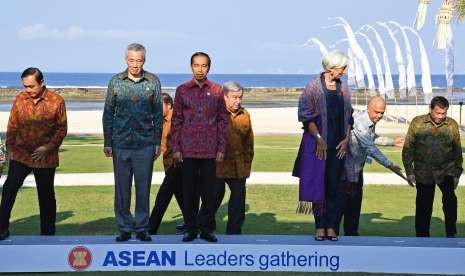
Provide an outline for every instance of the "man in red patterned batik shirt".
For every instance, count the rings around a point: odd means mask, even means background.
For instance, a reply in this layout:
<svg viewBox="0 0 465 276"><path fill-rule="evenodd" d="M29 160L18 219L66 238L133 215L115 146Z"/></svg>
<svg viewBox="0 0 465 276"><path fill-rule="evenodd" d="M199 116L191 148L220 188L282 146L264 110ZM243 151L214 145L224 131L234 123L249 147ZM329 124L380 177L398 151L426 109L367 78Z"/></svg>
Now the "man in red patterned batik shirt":
<svg viewBox="0 0 465 276"><path fill-rule="evenodd" d="M32 172L36 181L39 202L41 235L55 235L56 203L54 189L54 181L55 169L59 165L58 154L59 147L67 133L67 119L64 99L56 93L46 88L42 72L36 68L28 68L21 74L24 90L16 98L13 104L8 123L6 138L6 145L9 157L9 166L8 175L3 187L0 208L0 241L9 236L9 221L12 208L18 191L27 175Z"/></svg>
<svg viewBox="0 0 465 276"><path fill-rule="evenodd" d="M215 200L216 162L221 162L224 157L229 115L226 109L221 86L207 79L211 63L210 57L206 53L198 52L192 55L191 60L192 80L177 87L175 96L171 129L171 141L173 149L175 162L183 162L182 169L182 178L183 200L185 212L184 217L186 232L183 238L184 243L197 238L198 229L201 231L200 238L210 242L216 242L217 239L213 232L215 228ZM196 197L199 193L203 204L197 217L196 214Z"/></svg>

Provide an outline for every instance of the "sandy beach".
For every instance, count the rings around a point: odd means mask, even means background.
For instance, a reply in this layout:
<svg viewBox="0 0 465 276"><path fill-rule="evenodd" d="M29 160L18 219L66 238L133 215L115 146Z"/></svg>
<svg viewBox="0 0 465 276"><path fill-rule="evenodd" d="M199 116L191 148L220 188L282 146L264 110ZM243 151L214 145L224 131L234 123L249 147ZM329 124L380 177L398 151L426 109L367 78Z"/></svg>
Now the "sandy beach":
<svg viewBox="0 0 465 276"><path fill-rule="evenodd" d="M302 90L298 88L255 88L253 89L247 89L245 96L245 105L251 108L247 108L251 115L254 132L257 135L272 135L299 134L302 132L301 125L297 120L297 102ZM428 113L428 105L422 104L401 104L397 105L389 103L385 114L385 118L378 124L377 129L378 134L383 135L401 135L405 134L408 128L408 122L418 115ZM89 134L96 135L102 135L102 128L101 124L102 110L68 110L67 114L68 118L68 133L75 135ZM58 92L65 97L67 104L75 102L97 101L103 103L105 93L105 89L74 89L59 89ZM21 89L0 89L0 100L4 103L11 103L14 97ZM362 110L366 108L365 101L370 97L363 94L353 94L353 106L355 110ZM9 115L8 109L2 109L5 111L0 111L0 131L5 133ZM452 117L459 123L460 109L459 105L452 105L449 109L448 116ZM173 95L174 89L164 89L164 91ZM465 115L462 115L462 120L465 120ZM423 103L420 99L419 103Z"/></svg>
<svg viewBox="0 0 465 276"><path fill-rule="evenodd" d="M302 132L301 125L297 120L297 107L285 107L283 108L248 108L251 115L253 128L256 135L270 135L299 134ZM378 134L383 135L401 135L405 134L409 126L405 122L406 118L409 122L415 115L424 114L428 112L428 105L397 105L388 105L384 120L379 123L377 127ZM67 111L68 121L68 133L77 135L86 134L102 135L102 127L101 125L102 111ZM9 112L0 112L0 129L2 132L6 131L9 114ZM448 115L452 117L459 122L459 106L453 105L449 110ZM365 109L365 106L354 106L355 111ZM461 120L465 119L463 114Z"/></svg>

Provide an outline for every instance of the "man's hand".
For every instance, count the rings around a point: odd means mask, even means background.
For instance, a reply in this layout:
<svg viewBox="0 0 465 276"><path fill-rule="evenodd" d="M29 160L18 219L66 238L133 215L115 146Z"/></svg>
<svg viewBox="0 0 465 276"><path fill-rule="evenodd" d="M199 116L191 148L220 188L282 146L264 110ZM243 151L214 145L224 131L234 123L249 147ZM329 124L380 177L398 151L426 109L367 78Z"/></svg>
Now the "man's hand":
<svg viewBox="0 0 465 276"><path fill-rule="evenodd" d="M32 159L34 162L38 162L45 161L48 153L48 149L44 146L38 146L40 147L36 148L32 154Z"/></svg>
<svg viewBox="0 0 465 276"><path fill-rule="evenodd" d="M106 157L112 157L113 155L112 151L112 147L104 147L103 151Z"/></svg>
<svg viewBox="0 0 465 276"><path fill-rule="evenodd" d="M343 159L344 158L346 154L348 149L349 139L347 136L345 139L340 142L336 148L338 150L337 155L337 156L339 159Z"/></svg>
<svg viewBox="0 0 465 276"><path fill-rule="evenodd" d="M458 177L453 177L454 190L455 189L458 187L459 181L460 178Z"/></svg>
<svg viewBox="0 0 465 276"><path fill-rule="evenodd" d="M327 145L323 138L317 138L317 142L316 155L319 160L326 160L326 155L327 155L326 151L327 149Z"/></svg>
<svg viewBox="0 0 465 276"><path fill-rule="evenodd" d="M413 187L417 184L416 183L415 175L409 175L407 176L409 183L409 185Z"/></svg>
<svg viewBox="0 0 465 276"><path fill-rule="evenodd" d="M398 175L405 180L407 180L408 184L412 187L416 186L415 185L415 178L413 174L410 178L410 176L406 178L403 174L401 167L398 166L393 163L392 163L387 167L396 174ZM411 181L411 177L413 177L413 182Z"/></svg>
<svg viewBox="0 0 465 276"><path fill-rule="evenodd" d="M155 146L154 159L155 161L160 155L160 146Z"/></svg>
<svg viewBox="0 0 465 276"><path fill-rule="evenodd" d="M180 152L175 152L173 155L173 159L175 163L179 163L183 162L183 160L182 153Z"/></svg>
<svg viewBox="0 0 465 276"><path fill-rule="evenodd" d="M402 148L404 144L405 140L405 138L403 137L398 137L394 139L394 145L395 147L399 147Z"/></svg>
<svg viewBox="0 0 465 276"><path fill-rule="evenodd" d="M402 169L398 166L393 163L391 163L390 167L389 165L389 169L390 169L394 172L398 174L402 174Z"/></svg>
<svg viewBox="0 0 465 276"><path fill-rule="evenodd" d="M218 152L216 158L216 162L222 162L224 159L224 153Z"/></svg>

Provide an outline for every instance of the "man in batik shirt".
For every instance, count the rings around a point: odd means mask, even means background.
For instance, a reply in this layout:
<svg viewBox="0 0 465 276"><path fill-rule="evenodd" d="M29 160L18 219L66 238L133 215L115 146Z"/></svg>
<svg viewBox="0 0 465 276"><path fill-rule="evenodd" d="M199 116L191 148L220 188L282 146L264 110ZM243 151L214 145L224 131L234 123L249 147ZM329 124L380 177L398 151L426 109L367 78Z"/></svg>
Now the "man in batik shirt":
<svg viewBox="0 0 465 276"><path fill-rule="evenodd" d="M32 172L35 177L39 201L41 235L55 235L56 203L54 188L54 178L56 168L59 164L58 153L59 147L67 133L67 119L64 99L56 93L46 88L42 72L36 68L28 68L21 74L24 90L16 98L13 104L8 123L6 144L9 157L9 168L8 175L3 187L0 208L0 241L9 236L9 221L14 202L18 191L27 175Z"/></svg>
<svg viewBox="0 0 465 276"><path fill-rule="evenodd" d="M254 154L254 138L250 116L247 110L241 106L244 90L239 84L233 81L228 81L223 86L224 96L227 110L229 114L228 135L228 139L226 145L225 157L223 161L218 163L216 167L217 185L217 193L216 210L220 207L225 193L225 184L227 183L231 192L228 203L228 220L226 230L226 234L230 235L237 234L242 234L242 228L245 218L246 186L246 180L250 175L252 162Z"/></svg>
<svg viewBox="0 0 465 276"><path fill-rule="evenodd" d="M127 69L123 72L115 75L111 80L108 87L103 116L104 146L104 154L108 157L113 157L113 163L115 178L115 210L116 222L120 233L115 240L119 242L130 240L132 232L136 232L136 239L143 241L152 241L149 232L149 199L154 159L159 156L163 116L161 98L161 85L157 76L143 69L146 53L144 46L135 43L126 47L126 59ZM131 189L133 176L134 177L136 196L135 219L133 219L130 209L131 201Z"/></svg>
<svg viewBox="0 0 465 276"><path fill-rule="evenodd" d="M214 234L215 226L215 202L216 162L223 161L228 128L228 116L222 91L221 85L206 79L212 62L206 53L198 52L191 55L191 67L193 79L177 87L175 96L171 129L171 139L174 162L182 162L182 178L183 202L185 207L184 218L186 229L186 233L183 238L183 242L190 242L197 238L198 230L202 231L199 237L210 242L218 242ZM198 217L196 213L198 193L202 202Z"/></svg>
<svg viewBox="0 0 465 276"><path fill-rule="evenodd" d="M416 203L415 226L417 237L430 237L429 231L435 190L437 184L442 192L443 209L445 218L446 237L454 237L457 232L456 228L457 212L457 198L455 194L455 190L458 184L462 171L462 162L463 162L460 136L457 122L451 118L446 116L449 104L446 98L439 96L433 98L430 105L430 110L429 114L418 116L413 119L411 123L406 137L402 155L404 165L408 178L412 184L416 184Z"/></svg>
<svg viewBox="0 0 465 276"><path fill-rule="evenodd" d="M343 228L345 236L359 236L358 230L363 194L363 169L367 161L370 162L372 158L385 167L399 174L401 173L401 168L388 159L378 148L375 143L379 137L376 133L376 125L382 118L386 109L386 104L383 98L376 96L370 99L367 110L357 112L353 115L354 121L353 127L349 136L349 151L345 161L345 174L347 179L348 185L338 196L340 200L341 210L339 218L340 222L344 218ZM384 144L393 143L392 139L384 139ZM401 141L397 138L396 141Z"/></svg>

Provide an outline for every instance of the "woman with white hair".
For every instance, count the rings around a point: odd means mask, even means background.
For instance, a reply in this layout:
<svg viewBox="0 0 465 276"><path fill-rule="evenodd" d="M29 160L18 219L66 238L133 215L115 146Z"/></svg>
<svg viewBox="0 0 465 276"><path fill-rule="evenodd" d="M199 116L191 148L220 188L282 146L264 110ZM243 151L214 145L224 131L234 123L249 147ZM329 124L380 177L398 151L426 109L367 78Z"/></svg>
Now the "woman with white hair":
<svg viewBox="0 0 465 276"><path fill-rule="evenodd" d="M343 170L344 158L348 149L348 136L352 119L352 109L348 87L341 79L345 72L349 60L346 54L336 50L324 55L322 62L324 72L317 74L315 78L307 84L299 100L298 115L299 121L303 123L304 132L292 175L299 177L299 206L297 210L300 214L313 212L316 226L315 240L320 241L326 239L337 242L338 225L341 208L338 203L338 194L340 187L341 174Z"/></svg>

